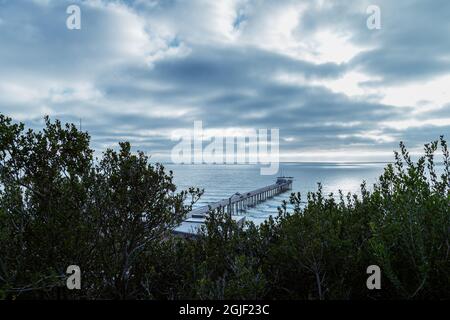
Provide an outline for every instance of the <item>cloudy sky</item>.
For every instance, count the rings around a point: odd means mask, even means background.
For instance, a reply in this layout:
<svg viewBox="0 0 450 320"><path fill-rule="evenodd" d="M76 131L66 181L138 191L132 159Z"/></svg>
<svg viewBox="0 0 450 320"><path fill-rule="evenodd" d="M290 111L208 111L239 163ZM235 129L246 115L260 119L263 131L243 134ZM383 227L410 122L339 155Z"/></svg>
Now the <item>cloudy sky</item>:
<svg viewBox="0 0 450 320"><path fill-rule="evenodd" d="M174 130L193 128L194 120L201 120L206 129L240 133L247 129L280 128L280 158L285 161L340 161L391 160L393 150L401 139L416 151L425 143L450 132L450 0L352 0L285 0L159 0L110 1L90 0L0 0L0 112L35 128L41 127L43 115L78 123L82 118L83 128L91 133L94 149L101 150L123 140L131 141L136 149L144 150L158 160L166 160L176 142L171 140ZM76 3L81 9L81 30L68 30L66 7ZM366 25L368 5L378 5L381 9L381 30L369 30Z"/></svg>

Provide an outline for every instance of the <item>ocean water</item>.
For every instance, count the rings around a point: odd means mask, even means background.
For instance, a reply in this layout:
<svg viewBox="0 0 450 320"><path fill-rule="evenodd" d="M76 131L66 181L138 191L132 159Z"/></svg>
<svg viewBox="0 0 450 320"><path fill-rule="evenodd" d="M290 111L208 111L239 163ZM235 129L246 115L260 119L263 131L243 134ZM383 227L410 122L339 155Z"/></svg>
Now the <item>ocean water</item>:
<svg viewBox="0 0 450 320"><path fill-rule="evenodd" d="M179 189L186 189L192 186L204 189L204 194L200 200L194 207L201 206L227 198L237 192L244 193L268 185L275 183L277 175L271 176L260 175L260 165L185 165L165 164L166 169L173 171L175 183ZM383 172L386 163L282 163L278 174L295 177L292 192L300 192L305 200L307 192L316 191L318 182L322 183L324 194L334 193L336 196L340 188L344 192L359 193L362 180L366 180L369 189ZM290 192L285 192L248 210L244 214L247 219L259 224L270 216L278 213L277 209L283 201L289 199Z"/></svg>

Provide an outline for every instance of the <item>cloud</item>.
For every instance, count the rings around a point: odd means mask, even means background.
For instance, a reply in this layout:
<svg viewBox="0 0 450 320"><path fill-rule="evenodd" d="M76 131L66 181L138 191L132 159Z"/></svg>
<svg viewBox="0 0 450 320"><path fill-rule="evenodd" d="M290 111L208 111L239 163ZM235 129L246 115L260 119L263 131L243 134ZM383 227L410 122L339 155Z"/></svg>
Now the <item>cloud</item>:
<svg viewBox="0 0 450 320"><path fill-rule="evenodd" d="M386 159L400 139L416 147L450 130L450 96L448 88L450 60L449 20L446 14L450 9L449 1L437 0L432 3L420 0L406 2L382 0L378 1L382 14L382 29L371 31L366 26L368 1L300 1L248 0L218 1L143 0L127 1L88 0L68 1L0 1L0 111L34 127L40 127L44 114L78 123L82 118L83 128L91 132L95 149L100 150L122 140L129 140L138 148L167 160L174 142L171 138L175 129L191 129L195 120L202 120L205 128L217 131L280 128L282 158L289 161L319 159ZM82 30L66 29L66 7L74 3L80 6L82 14Z"/></svg>

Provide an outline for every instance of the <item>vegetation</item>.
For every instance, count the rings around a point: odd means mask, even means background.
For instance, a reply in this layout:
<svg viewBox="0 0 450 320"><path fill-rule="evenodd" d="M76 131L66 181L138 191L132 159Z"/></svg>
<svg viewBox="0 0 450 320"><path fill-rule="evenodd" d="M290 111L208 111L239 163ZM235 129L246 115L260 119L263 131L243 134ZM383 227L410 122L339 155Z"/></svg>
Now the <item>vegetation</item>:
<svg viewBox="0 0 450 320"><path fill-rule="evenodd" d="M450 299L450 241L450 191L449 152L444 137L425 146L425 155L416 162L412 161L404 145L395 156L395 163L386 167L384 173L370 191L363 182L360 195L324 195L320 185L317 192L308 194L304 206L298 193L291 195L290 201L294 208L288 211L286 202L281 204L278 216L257 227L251 223L241 228L222 212L212 212L203 231L193 240L173 236L171 232L203 193L195 188L177 193L171 172L167 173L162 165L151 165L143 153L132 154L129 143L121 143L118 151L108 150L97 160L89 147L90 137L73 126L46 119L44 131L25 130L24 126L0 114L0 299L289 299ZM82 290L68 290L65 286L68 265L79 265L82 271ZM382 272L382 290L367 290L368 265L379 265ZM442 152L443 170L438 175L434 158L439 148Z"/></svg>

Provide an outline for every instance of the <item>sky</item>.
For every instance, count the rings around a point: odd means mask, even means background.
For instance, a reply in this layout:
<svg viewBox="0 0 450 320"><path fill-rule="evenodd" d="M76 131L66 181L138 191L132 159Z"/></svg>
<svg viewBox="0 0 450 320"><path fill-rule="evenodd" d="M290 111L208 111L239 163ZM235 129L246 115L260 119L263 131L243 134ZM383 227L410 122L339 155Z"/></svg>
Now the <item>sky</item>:
<svg viewBox="0 0 450 320"><path fill-rule="evenodd" d="M82 128L92 134L92 148L98 151L117 147L118 141L131 141L134 150L143 150L158 161L169 161L171 149L178 143L173 131L193 128L195 121L202 121L204 129L213 132L242 132L255 129L279 129L281 161L389 161L402 139L413 152L420 152L424 144L450 132L450 0L319 0L315 1L287 0L130 0L126 1L74 0L0 0L0 112L33 128L42 128L44 115L67 122L82 123ZM81 9L81 30L68 30L66 8L74 3ZM377 5L381 11L381 29L370 30L366 25L369 5Z"/></svg>

